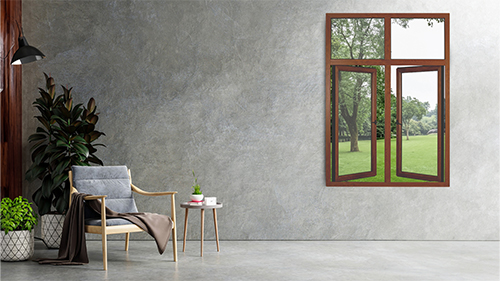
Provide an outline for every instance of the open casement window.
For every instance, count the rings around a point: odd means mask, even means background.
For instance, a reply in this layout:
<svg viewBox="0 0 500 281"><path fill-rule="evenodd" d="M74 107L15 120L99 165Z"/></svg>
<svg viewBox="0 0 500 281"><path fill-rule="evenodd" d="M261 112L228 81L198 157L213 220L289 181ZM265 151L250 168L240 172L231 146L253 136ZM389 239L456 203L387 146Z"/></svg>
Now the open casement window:
<svg viewBox="0 0 500 281"><path fill-rule="evenodd" d="M335 159L334 170L336 181L343 181L371 177L376 175L376 106L377 99L376 80L376 69L370 68L343 66L335 66L334 77L334 100L333 105L334 114L332 118L334 121L333 139L332 143L334 150ZM363 143L363 147L359 146L360 131L363 131L362 138L368 141ZM361 158L353 152L358 152L365 149L368 152L363 154ZM359 165L351 165L353 161L362 163Z"/></svg>
<svg viewBox="0 0 500 281"><path fill-rule="evenodd" d="M449 168L450 142L449 138L450 68L450 30L449 14L444 13L406 14L326 14L325 83L326 97L325 156L326 186L418 186L441 187L449 186Z"/></svg>
<svg viewBox="0 0 500 281"><path fill-rule="evenodd" d="M401 67L397 68L397 162L396 175L402 177L431 181L443 181L444 123L443 117L443 85L442 66L419 66L417 67ZM406 145L403 139L409 140L409 136L411 132L411 127L415 122L416 111L419 109L419 103L422 101L429 103L427 100L432 100L437 101L435 110L436 112L436 129L432 129L427 132L425 150L420 153L416 154L413 149L406 149ZM419 91L411 86L413 84L427 84L423 91ZM405 87L407 81L411 87ZM408 90L411 94L407 93Z"/></svg>

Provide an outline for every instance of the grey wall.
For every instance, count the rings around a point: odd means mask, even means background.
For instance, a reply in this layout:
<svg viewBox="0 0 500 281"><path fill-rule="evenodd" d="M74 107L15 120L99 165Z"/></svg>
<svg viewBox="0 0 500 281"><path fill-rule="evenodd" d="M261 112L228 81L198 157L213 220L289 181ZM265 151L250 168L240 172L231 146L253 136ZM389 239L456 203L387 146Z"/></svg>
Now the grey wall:
<svg viewBox="0 0 500 281"><path fill-rule="evenodd" d="M126 164L132 169L134 183L146 190L178 190L177 202L187 201L192 182L191 169L196 170L204 195L216 197L226 205L219 211L220 239L235 239L442 240L499 240L499 34L498 1L419 1L117 1L37 1L23 0L23 25L28 41L46 54L46 60L23 66L23 132L25 140L37 128L31 103L37 96L37 88L44 85L42 72L51 73L57 83L74 87L76 102L85 102L92 96L96 99L100 116L99 129L107 134L101 141L108 146L97 153L107 165ZM451 12L451 188L326 187L324 168L324 79L325 13L333 12ZM137 198L139 210L165 213L169 205L158 198L151 199ZM190 238L199 238L199 214L192 213ZM24 170L30 165L28 142L24 141ZM211 217L206 216L208 238L212 238ZM179 207L177 218L182 229L184 213ZM26 183L26 195L31 196L34 186ZM135 239L146 238L136 234Z"/></svg>

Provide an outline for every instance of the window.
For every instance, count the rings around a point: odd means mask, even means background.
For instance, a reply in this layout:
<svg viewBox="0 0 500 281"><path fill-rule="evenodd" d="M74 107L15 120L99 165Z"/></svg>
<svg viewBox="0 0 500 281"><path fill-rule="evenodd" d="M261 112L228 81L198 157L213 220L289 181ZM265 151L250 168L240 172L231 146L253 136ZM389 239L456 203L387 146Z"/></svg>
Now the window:
<svg viewBox="0 0 500 281"><path fill-rule="evenodd" d="M449 80L449 14L326 14L326 157L326 185L331 186L449 186Z"/></svg>

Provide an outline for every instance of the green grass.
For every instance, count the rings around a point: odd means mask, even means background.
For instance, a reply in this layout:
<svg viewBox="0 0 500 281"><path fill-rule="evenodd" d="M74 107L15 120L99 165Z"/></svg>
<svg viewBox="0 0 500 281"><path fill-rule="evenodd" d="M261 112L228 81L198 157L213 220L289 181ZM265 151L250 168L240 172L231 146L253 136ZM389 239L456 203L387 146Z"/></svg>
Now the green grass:
<svg viewBox="0 0 500 281"><path fill-rule="evenodd" d="M437 134L422 136L410 136L410 139L403 138L403 171L417 173L432 175L437 175ZM364 140L358 142L360 152L350 152L350 142L345 142L339 143L339 174L342 175L355 173L366 172L370 170L370 141ZM350 181L354 182L384 182L384 140L377 140L377 176ZM396 139L391 139L391 182L425 182L425 181L400 177L396 177Z"/></svg>

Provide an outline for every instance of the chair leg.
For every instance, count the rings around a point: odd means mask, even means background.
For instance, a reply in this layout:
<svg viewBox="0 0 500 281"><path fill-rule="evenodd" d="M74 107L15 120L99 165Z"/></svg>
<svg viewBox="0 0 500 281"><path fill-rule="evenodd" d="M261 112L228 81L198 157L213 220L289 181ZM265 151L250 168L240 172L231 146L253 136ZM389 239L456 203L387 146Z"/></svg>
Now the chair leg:
<svg viewBox="0 0 500 281"><path fill-rule="evenodd" d="M129 243L130 233L126 233L125 242L125 251L128 251L129 249Z"/></svg>
<svg viewBox="0 0 500 281"><path fill-rule="evenodd" d="M174 262L177 262L177 226L175 220L174 223L174 228L172 230L172 238L173 248Z"/></svg>
<svg viewBox="0 0 500 281"><path fill-rule="evenodd" d="M102 248L103 260L103 264L104 270L107 270L107 235L103 234L102 237Z"/></svg>

